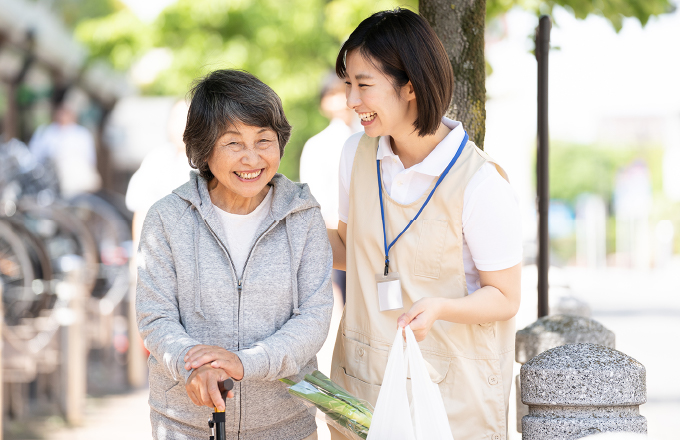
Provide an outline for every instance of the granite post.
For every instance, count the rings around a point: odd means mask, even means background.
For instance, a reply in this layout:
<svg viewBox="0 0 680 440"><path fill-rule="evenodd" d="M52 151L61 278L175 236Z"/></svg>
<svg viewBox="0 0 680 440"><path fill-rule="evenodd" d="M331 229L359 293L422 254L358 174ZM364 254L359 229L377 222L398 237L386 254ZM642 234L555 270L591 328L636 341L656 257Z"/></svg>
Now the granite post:
<svg viewBox="0 0 680 440"><path fill-rule="evenodd" d="M522 440L569 440L582 438L592 434L604 432L626 432L647 434L647 421L639 412L639 405L646 402L646 371L642 364L622 352L604 346L586 343L559 346L544 352L530 360L521 368L521 397L523 402L529 406L529 414L522 419Z"/></svg>
<svg viewBox="0 0 680 440"><path fill-rule="evenodd" d="M551 315L541 318L516 333L516 362L524 364L537 355L545 351L562 345L580 343L589 343L601 345L611 348L615 348L615 334L594 320L585 316L561 315ZM522 418L528 414L528 408L521 400L521 387L519 374L516 378L516 385L517 431L522 433Z"/></svg>

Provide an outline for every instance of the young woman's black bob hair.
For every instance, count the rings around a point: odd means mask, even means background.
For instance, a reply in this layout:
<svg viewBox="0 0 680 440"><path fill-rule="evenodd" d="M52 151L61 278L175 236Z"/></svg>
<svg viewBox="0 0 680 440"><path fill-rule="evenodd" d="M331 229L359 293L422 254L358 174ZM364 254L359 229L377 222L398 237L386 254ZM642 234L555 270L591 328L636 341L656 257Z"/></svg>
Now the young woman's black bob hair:
<svg viewBox="0 0 680 440"><path fill-rule="evenodd" d="M202 177L211 180L214 176L210 170L207 162L217 141L232 124L237 123L253 126L270 128L276 133L281 157L291 134L292 127L285 116L280 98L272 89L253 75L244 71L224 69L214 71L206 76L197 80L189 93L191 100L187 118L187 122L183 137L190 166L198 169Z"/></svg>
<svg viewBox="0 0 680 440"><path fill-rule="evenodd" d="M361 22L341 48L336 61L336 73L341 79L346 77L346 59L348 54L356 50L364 57L392 80L393 85L397 91L410 81L414 89L418 114L414 127L420 137L435 133L452 100L453 92L453 71L444 47L426 20L418 14L406 9L397 8L393 10L377 12Z"/></svg>

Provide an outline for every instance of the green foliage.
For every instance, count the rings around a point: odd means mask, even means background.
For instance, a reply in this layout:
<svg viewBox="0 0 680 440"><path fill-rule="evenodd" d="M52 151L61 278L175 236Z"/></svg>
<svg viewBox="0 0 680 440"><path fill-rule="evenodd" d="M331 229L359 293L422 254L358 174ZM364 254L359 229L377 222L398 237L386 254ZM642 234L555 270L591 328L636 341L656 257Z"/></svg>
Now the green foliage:
<svg viewBox="0 0 680 440"><path fill-rule="evenodd" d="M288 117L294 129L279 171L297 180L299 156L305 141L324 128L328 121L318 113L319 84L325 73L333 70L338 48L360 21L375 11L401 6L417 10L418 0L179 0L170 6L152 23L144 23L116 0L53 0L69 22L76 22L75 37L89 48L91 61L105 59L118 70L126 71L153 48L166 48L172 55L171 66L160 73L152 83L142 87L142 93L150 95L184 95L195 79L217 68L234 68L246 70L258 76L281 96ZM537 0L487 0L487 16L494 17L516 6L539 12L549 12L556 4L570 8L578 18L593 13L605 16L616 26L623 16L636 16L645 24L650 15L661 13L669 8L669 0L552 0L544 2Z"/></svg>
<svg viewBox="0 0 680 440"><path fill-rule="evenodd" d="M654 208L650 219L652 223L665 218L676 218L680 211L680 204L663 201L662 184L662 163L664 151L661 146L648 146L642 147L571 144L552 141L550 147L549 167L550 179L550 197L565 202L575 209L578 196L584 193L596 194L601 196L607 204L612 205L617 175L619 171L640 159L648 166L652 180L652 189L655 197ZM551 239L550 244L552 256L557 264L566 264L572 262L576 254L576 235ZM606 230L606 253L609 254L616 251L616 221L610 209Z"/></svg>
<svg viewBox="0 0 680 440"><path fill-rule="evenodd" d="M282 99L286 113L294 128L279 171L293 179L297 179L300 153L306 140L323 129L328 122L318 111L320 81L326 73L334 69L335 58L341 43L361 20L376 11L405 4L395 0L383 0L372 2L348 0L180 0L170 6L151 24L143 23L127 10L120 10L108 16L84 21L77 26L76 37L89 47L93 59L105 58L120 70L127 70L152 48L168 48L172 54L172 65L160 73L153 83L142 88L143 93L151 95L185 95L194 80L217 68L232 68L248 70L272 87ZM410 7L418 7L412 0Z"/></svg>
<svg viewBox="0 0 680 440"><path fill-rule="evenodd" d="M49 3L51 9L60 16L64 23L69 27L73 27L79 22L86 19L105 16L123 8L123 5L117 0L52 0L49 2L41 2L44 3ZM33 0L39 3L40 0Z"/></svg>
<svg viewBox="0 0 680 440"><path fill-rule="evenodd" d="M659 147L651 147L637 148L621 146L613 147L594 145L583 145L552 142L550 146L549 168L550 178L550 198L568 201L573 207L578 195L585 193L599 194L607 201L612 201L617 172L637 159L645 162L649 168L652 179L652 188L656 193L662 190L662 167L663 149Z"/></svg>
<svg viewBox="0 0 680 440"><path fill-rule="evenodd" d="M555 6L560 6L571 12L576 18L583 19L592 14L602 16L610 22L616 31L621 30L623 18L630 17L637 18L644 27L651 16L659 15L673 10L673 4L668 0L545 0L487 0L487 18L492 18L501 15L517 5L526 10L533 11L537 14L545 14L552 15L552 11Z"/></svg>
<svg viewBox="0 0 680 440"><path fill-rule="evenodd" d="M75 37L89 48L90 60L105 59L116 69L123 71L129 69L134 62L144 53L153 47L153 31L128 9L122 9L105 16L84 20L78 24L75 30Z"/></svg>
<svg viewBox="0 0 680 440"><path fill-rule="evenodd" d="M340 42L344 41L359 23L373 13L378 11L392 9L396 7L406 8L416 11L418 10L418 0L404 0L400 1L388 0L375 0L371 1L359 0L329 0L325 8L325 14L327 18L325 25L326 32L335 37Z"/></svg>

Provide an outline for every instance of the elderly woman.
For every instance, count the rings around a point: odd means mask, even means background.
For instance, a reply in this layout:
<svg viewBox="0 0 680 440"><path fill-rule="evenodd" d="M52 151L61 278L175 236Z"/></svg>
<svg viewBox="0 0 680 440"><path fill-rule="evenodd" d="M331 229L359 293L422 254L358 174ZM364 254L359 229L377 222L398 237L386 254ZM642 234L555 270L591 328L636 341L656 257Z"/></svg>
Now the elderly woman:
<svg viewBox="0 0 680 440"><path fill-rule="evenodd" d="M184 137L190 164L200 172L192 172L190 180L154 205L147 215L141 235L136 306L139 329L149 352L149 371L151 419L154 439L207 439L210 433L207 423L212 407L225 411L227 438L295 440L316 438L315 419L277 379L287 377L297 379L317 368L316 355L325 340L329 327L333 302L331 283L332 255L320 209L306 185L295 183L276 173L291 131L276 92L245 71L217 70L198 82L194 87ZM225 404L217 388L217 382L231 377L237 382Z"/></svg>

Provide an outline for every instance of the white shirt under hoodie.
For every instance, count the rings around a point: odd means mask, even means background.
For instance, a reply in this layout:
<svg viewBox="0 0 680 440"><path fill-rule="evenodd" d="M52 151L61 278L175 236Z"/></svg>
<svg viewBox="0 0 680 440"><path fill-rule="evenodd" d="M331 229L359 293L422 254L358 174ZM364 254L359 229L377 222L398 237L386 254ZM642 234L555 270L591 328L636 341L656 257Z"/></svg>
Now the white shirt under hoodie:
<svg viewBox="0 0 680 440"><path fill-rule="evenodd" d="M242 276L244 267L253 244L256 238L256 234L262 222L268 215L271 209L272 194L273 192L270 188L268 193L260 204L251 213L243 215L229 213L219 208L213 204L223 227L227 240L227 246L238 275Z"/></svg>

